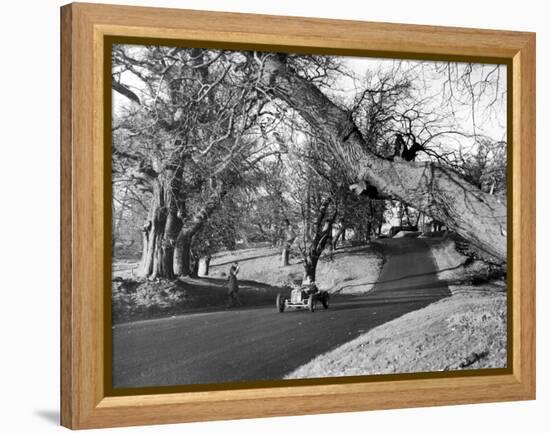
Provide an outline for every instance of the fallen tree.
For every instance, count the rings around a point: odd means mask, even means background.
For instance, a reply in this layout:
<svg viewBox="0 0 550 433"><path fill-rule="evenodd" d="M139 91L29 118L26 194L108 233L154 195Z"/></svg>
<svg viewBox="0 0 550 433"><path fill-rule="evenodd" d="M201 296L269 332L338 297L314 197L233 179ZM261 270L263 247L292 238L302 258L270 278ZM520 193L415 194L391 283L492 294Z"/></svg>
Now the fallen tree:
<svg viewBox="0 0 550 433"><path fill-rule="evenodd" d="M444 222L448 228L457 232L486 254L501 263L506 263L506 224L507 220L506 203L495 196L484 192L464 179L459 173L447 167L431 162L409 162L397 157L393 161L380 157L369 150L365 140L349 113L336 105L311 82L297 74L287 63L287 56L283 54L269 54L258 60L261 64L260 82L265 92L283 101L302 116L323 137L336 161L345 169L350 184L354 185L356 192L365 193L374 198L394 198L412 206L435 219Z"/></svg>

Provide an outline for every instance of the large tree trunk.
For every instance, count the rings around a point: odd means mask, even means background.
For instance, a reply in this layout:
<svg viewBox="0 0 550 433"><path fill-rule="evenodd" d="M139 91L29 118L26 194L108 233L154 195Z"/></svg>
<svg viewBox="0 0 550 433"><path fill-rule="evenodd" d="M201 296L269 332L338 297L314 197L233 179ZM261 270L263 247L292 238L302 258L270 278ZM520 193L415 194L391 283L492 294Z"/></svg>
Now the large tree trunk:
<svg viewBox="0 0 550 433"><path fill-rule="evenodd" d="M163 238L160 250L159 265L157 274L162 277L172 279L175 277L174 270L174 251L177 237L182 226L182 222L178 215L178 208L174 194L175 192L179 193L179 188L175 189L173 188L171 193L167 195L166 205L167 209L167 214Z"/></svg>
<svg viewBox="0 0 550 433"><path fill-rule="evenodd" d="M308 255L304 263L304 272L303 283L306 284L314 283L316 280L316 269L318 262L319 258L314 255Z"/></svg>
<svg viewBox="0 0 550 433"><path fill-rule="evenodd" d="M286 102L302 116L330 145L330 150L335 158L342 166L347 168L350 183L354 182L360 185L359 190L366 190L368 185L373 196L398 199L445 223L447 227L455 231L471 241L477 247L500 262L506 262L506 204L500 201L494 196L483 192L465 180L461 175L450 169L431 162L407 162L396 158L393 162L380 157L368 150L366 142L348 113L333 103L312 83L298 76L286 63L286 56L282 54L272 54L265 57L262 72L261 81L274 96Z"/></svg>
<svg viewBox="0 0 550 433"><path fill-rule="evenodd" d="M174 257L174 274L182 276L187 276L191 274L191 247L193 235L187 230L182 229L179 234L176 241L176 245Z"/></svg>
<svg viewBox="0 0 550 433"><path fill-rule="evenodd" d="M140 267L139 276L153 279L159 277L164 277L162 265L164 254L163 242L165 221L165 209L162 207L157 207L155 210L151 225L148 234L147 232L148 241L143 255L144 259Z"/></svg>
<svg viewBox="0 0 550 433"><path fill-rule="evenodd" d="M192 274L193 270L191 266L191 247L193 238L201 229L209 217L220 205L224 197L228 192L225 188L219 193L213 194L205 204L193 217L190 221L183 223L175 242L174 267L174 271L176 275L187 276Z"/></svg>
<svg viewBox="0 0 550 433"><path fill-rule="evenodd" d="M322 200L322 201L317 212L315 223L313 224L314 234L313 239L311 240L304 256L304 272L303 283L307 284L315 282L316 276L316 269L318 261L326 246L331 241L332 235L332 228L337 215L336 209L331 216L327 215L331 201L328 197Z"/></svg>
<svg viewBox="0 0 550 433"><path fill-rule="evenodd" d="M144 238L142 258L139 275L144 278L174 278L173 266L174 248L175 240L172 233L179 224L174 222L169 210L162 206L154 206L152 214L152 220L147 229L144 229Z"/></svg>
<svg viewBox="0 0 550 433"><path fill-rule="evenodd" d="M146 222L143 227L142 232L142 254L140 262L140 269L139 267L138 272L141 276L142 268L147 258L148 249L149 241L149 233L150 221L146 221Z"/></svg>
<svg viewBox="0 0 550 433"><path fill-rule="evenodd" d="M178 217L178 209L181 204L181 176L182 164L166 166L164 173L153 180L153 195L151 201L151 207L149 215L149 221L144 227L142 260L139 275L144 278L174 278L173 264L175 242L182 225L181 221Z"/></svg>
<svg viewBox="0 0 550 433"><path fill-rule="evenodd" d="M144 242L143 247L142 262L139 271L139 276L144 278L151 277L156 277L156 271L158 271L158 262L160 246L164 232L165 220L166 214L164 210L164 197L163 188L160 182L155 179L153 190L153 195L151 199L151 207L149 213L148 223L144 226L147 242Z"/></svg>

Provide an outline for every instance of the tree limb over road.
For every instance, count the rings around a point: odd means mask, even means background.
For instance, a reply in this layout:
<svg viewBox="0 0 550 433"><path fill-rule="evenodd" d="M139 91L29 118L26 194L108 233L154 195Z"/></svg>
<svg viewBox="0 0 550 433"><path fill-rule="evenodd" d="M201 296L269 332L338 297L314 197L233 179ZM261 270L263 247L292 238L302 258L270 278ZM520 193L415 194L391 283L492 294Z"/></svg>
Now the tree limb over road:
<svg viewBox="0 0 550 433"><path fill-rule="evenodd" d="M381 194L396 198L415 207L430 216L445 223L448 227L466 238L481 250L501 263L506 263L506 227L507 217L506 204L493 195L484 192L464 179L461 175L450 169L431 162L406 162L395 158L393 162L383 158L368 150L366 141L347 112L335 104L317 87L311 82L297 74L287 63L287 56L283 54L267 54L262 59L262 69L260 81L268 93L285 102L302 116L312 127L320 132L335 158L348 171L350 183L363 181L376 188Z"/></svg>

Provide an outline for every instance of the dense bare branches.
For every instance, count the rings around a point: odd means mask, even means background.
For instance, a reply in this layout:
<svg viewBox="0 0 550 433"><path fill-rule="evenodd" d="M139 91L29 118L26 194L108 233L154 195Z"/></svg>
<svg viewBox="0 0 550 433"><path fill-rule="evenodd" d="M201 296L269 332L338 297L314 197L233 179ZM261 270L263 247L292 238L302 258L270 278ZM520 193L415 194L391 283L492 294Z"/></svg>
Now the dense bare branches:
<svg viewBox="0 0 550 433"><path fill-rule="evenodd" d="M218 249L235 247L236 243L264 241L290 251L291 246L299 250L310 278L315 276L315 265L326 247L348 229L365 242L382 229L388 209L420 210L463 233L495 257L503 258L506 226L504 205L506 149L502 128L489 120L502 115L505 73L500 66L418 62L364 61L327 56L308 56L172 47L119 45L113 48L113 210L119 220L145 216L143 227L142 275L152 278L194 273L200 255L208 257ZM484 235L475 228L480 217L487 226Z"/></svg>
<svg viewBox="0 0 550 433"><path fill-rule="evenodd" d="M428 162L420 164L407 163L395 161L391 162L370 151L361 133L347 112L333 103L316 87L296 74L287 64L284 55L270 56L265 68L263 79L272 89L274 95L287 103L303 117L313 129L320 131L330 143L329 147L333 156L346 170L348 176L371 184L379 191L416 207L436 219L445 221L449 226L473 241L486 253L502 261L506 261L506 209L504 204L466 181L459 174L448 168Z"/></svg>

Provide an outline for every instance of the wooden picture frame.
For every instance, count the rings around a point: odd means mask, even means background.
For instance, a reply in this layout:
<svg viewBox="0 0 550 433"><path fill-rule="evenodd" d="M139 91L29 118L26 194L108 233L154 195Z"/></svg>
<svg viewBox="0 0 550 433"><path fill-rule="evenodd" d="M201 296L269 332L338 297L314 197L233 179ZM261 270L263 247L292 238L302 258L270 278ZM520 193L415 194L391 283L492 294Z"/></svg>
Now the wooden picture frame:
<svg viewBox="0 0 550 433"><path fill-rule="evenodd" d="M255 15L75 3L61 8L61 328L61 425L74 429L351 411L531 399L535 399L535 35L531 33ZM211 42L235 46L333 53L357 53L409 58L497 59L511 66L509 116L509 142L511 146L509 165L511 196L508 206L511 234L508 245L509 281L510 354L511 366L501 374L406 376L398 380L381 377L366 381L344 383L286 384L275 386L128 395L113 395L107 392L105 358L106 316L110 303L103 289L111 274L106 252L110 231L110 204L105 202L106 191L111 187L104 176L111 163L102 139L111 119L103 118L105 39L111 36Z"/></svg>

